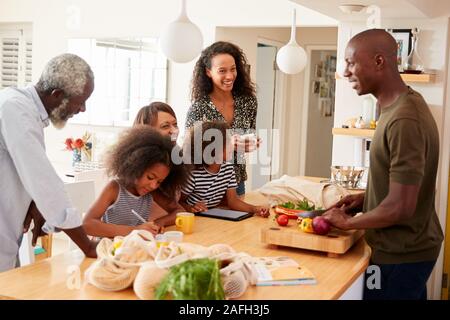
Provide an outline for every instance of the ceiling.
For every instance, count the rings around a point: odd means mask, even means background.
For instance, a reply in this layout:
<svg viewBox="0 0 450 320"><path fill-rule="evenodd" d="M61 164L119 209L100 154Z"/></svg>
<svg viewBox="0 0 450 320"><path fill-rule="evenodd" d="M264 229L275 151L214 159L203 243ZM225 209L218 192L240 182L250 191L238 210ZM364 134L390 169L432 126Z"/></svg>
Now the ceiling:
<svg viewBox="0 0 450 320"><path fill-rule="evenodd" d="M381 10L382 19L390 18L403 19L420 19L433 18L450 15L450 0L319 0L289 0L300 5L316 11L335 19L339 21L346 21L365 20L370 15L364 11L361 13L352 14L344 13L338 7L344 4L354 4L370 6L371 5L377 5Z"/></svg>

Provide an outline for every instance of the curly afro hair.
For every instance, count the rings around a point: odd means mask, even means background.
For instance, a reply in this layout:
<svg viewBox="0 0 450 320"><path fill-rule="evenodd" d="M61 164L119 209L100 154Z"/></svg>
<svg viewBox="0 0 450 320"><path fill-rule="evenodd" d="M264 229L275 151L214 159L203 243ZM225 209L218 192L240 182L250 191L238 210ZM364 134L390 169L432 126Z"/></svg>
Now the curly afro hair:
<svg viewBox="0 0 450 320"><path fill-rule="evenodd" d="M160 186L170 197L174 197L176 192L186 181L188 174L187 167L182 164L174 164L171 159L172 149L178 147L173 145L169 137L164 136L154 129L147 125L138 125L127 130L123 133L116 144L108 152L105 163L108 175L116 178L120 184L126 187L134 186L136 180L140 178L148 168L156 164L165 164L170 170L169 174Z"/></svg>
<svg viewBox="0 0 450 320"><path fill-rule="evenodd" d="M237 72L237 76L232 89L233 94L237 96L255 96L256 92L255 86L250 77L247 60L242 50L237 46L229 42L220 41L214 43L203 50L200 57L195 66L191 86L191 101L193 102L197 101L210 94L213 90L213 85L212 80L206 75L206 69L211 69L211 62L213 57L220 54L229 54L234 58Z"/></svg>

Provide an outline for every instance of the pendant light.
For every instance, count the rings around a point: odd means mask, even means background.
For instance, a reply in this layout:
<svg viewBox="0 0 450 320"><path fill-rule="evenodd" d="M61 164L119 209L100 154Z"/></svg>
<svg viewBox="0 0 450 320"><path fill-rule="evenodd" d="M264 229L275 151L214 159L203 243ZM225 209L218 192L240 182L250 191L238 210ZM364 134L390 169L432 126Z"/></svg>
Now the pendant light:
<svg viewBox="0 0 450 320"><path fill-rule="evenodd" d="M296 11L294 8L293 13L293 19L291 33L291 38L289 42L278 51L276 58L277 64L281 71L287 74L295 74L301 72L305 67L307 63L307 56L305 50L300 46L298 44L296 40Z"/></svg>
<svg viewBox="0 0 450 320"><path fill-rule="evenodd" d="M167 58L178 63L185 63L190 61L199 55L203 47L203 37L200 30L188 17L186 11L186 0L181 0L181 12L178 18L167 26L163 31L160 38L160 46L162 51Z"/></svg>

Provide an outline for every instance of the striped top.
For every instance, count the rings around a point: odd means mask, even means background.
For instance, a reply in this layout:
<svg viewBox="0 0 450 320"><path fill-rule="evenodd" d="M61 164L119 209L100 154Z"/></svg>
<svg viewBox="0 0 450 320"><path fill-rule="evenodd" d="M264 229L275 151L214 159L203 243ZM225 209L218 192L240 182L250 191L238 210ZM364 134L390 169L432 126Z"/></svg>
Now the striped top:
<svg viewBox="0 0 450 320"><path fill-rule="evenodd" d="M186 183L182 189L183 194L187 195L186 204L193 205L198 202L204 201L209 209L218 206L228 189L237 188L237 185L233 165L229 163L223 163L218 173L209 173L204 167L192 170Z"/></svg>
<svg viewBox="0 0 450 320"><path fill-rule="evenodd" d="M129 192L126 188L119 184L119 193L115 203L109 206L102 218L103 222L112 224L121 225L136 226L142 224L142 221L132 213L132 209L142 217L146 221L148 221L153 200L152 195L149 193L143 196L136 196Z"/></svg>

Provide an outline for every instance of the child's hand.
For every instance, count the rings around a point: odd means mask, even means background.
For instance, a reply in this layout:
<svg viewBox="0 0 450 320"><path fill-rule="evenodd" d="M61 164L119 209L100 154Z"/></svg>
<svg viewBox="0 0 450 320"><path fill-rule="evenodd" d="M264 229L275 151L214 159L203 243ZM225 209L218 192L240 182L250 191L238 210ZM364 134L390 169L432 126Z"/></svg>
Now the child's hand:
<svg viewBox="0 0 450 320"><path fill-rule="evenodd" d="M203 201L199 202L197 202L197 203L189 207L189 211L193 213L202 212L204 212L208 210L206 203Z"/></svg>
<svg viewBox="0 0 450 320"><path fill-rule="evenodd" d="M270 213L268 208L260 206L253 206L253 208L252 213L257 216L261 216L261 217L265 218L269 217Z"/></svg>
<svg viewBox="0 0 450 320"><path fill-rule="evenodd" d="M138 229L146 230L150 232L154 235L155 235L162 232L163 231L163 227L160 226L151 221L151 222L144 223L138 226Z"/></svg>

